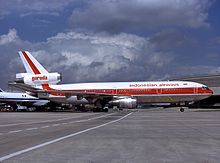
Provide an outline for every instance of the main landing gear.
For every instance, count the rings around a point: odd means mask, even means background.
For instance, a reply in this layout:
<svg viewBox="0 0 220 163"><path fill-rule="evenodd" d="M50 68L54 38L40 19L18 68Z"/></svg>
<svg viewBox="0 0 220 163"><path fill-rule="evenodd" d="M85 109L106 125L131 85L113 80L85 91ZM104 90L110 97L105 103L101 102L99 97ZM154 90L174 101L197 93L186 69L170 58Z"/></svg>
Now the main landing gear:
<svg viewBox="0 0 220 163"><path fill-rule="evenodd" d="M185 110L182 106L180 109L180 112L184 112Z"/></svg>

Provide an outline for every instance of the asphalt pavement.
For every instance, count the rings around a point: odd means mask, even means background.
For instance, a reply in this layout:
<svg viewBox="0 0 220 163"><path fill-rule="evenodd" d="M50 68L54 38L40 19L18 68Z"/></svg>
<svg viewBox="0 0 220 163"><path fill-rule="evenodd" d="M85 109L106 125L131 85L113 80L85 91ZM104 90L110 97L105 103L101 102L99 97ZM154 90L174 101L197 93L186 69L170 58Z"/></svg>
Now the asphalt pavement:
<svg viewBox="0 0 220 163"><path fill-rule="evenodd" d="M61 112L47 113L0 113L0 161L4 163L41 163L45 162L50 163L102 163L107 162L120 163L124 162L129 163L149 163L190 162L219 163L220 159L220 112L216 111L200 112L191 110L187 110L183 114L176 109L145 109L147 110L124 111L105 113L66 113Z"/></svg>

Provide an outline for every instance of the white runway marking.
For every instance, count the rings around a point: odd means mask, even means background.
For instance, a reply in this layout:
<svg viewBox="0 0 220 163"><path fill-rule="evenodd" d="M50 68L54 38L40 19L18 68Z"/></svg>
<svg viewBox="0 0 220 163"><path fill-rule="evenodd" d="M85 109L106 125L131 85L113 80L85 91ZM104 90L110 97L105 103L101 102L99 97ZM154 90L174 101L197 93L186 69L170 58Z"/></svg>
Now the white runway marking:
<svg viewBox="0 0 220 163"><path fill-rule="evenodd" d="M51 126L49 126L43 126L40 128L47 128Z"/></svg>
<svg viewBox="0 0 220 163"><path fill-rule="evenodd" d="M100 116L91 118L77 121L72 121L64 123L57 123L50 126L51 125L45 126L44 126L37 128L38 127L29 128L22 130L10 131L6 133L5 133L3 134L7 134L7 133L10 134L19 132L27 130L25 131L28 131L40 129L51 127L56 127L62 125L70 124L75 123L84 122L93 120L105 117L115 114L116 113L110 113L112 114L109 114L105 115L107 114ZM4 133L0 134L0 135L4 135L2 134Z"/></svg>
<svg viewBox="0 0 220 163"><path fill-rule="evenodd" d="M68 135L55 139L51 141L46 142L32 147L19 151L10 154L2 157L0 157L0 161L4 161L5 160L22 154L39 148L55 143L68 138L84 133L85 133L89 131L97 129L108 125L119 121L123 119L132 114L132 112L118 119L105 123L101 125L96 126L91 128L86 129L72 134Z"/></svg>
<svg viewBox="0 0 220 163"><path fill-rule="evenodd" d="M0 127L15 126L16 125L31 124L40 123L49 122L53 122L65 120L77 118L84 117L82 116L78 116L74 117L62 118L61 119L51 120L37 121L33 122L21 123L7 124L0 124Z"/></svg>
<svg viewBox="0 0 220 163"><path fill-rule="evenodd" d="M51 126L60 126L60 124L54 124Z"/></svg>
<svg viewBox="0 0 220 163"><path fill-rule="evenodd" d="M62 123L62 125L66 125L68 123Z"/></svg>
<svg viewBox="0 0 220 163"><path fill-rule="evenodd" d="M28 128L25 130L35 130L39 128L37 128Z"/></svg>
<svg viewBox="0 0 220 163"><path fill-rule="evenodd" d="M12 131L7 132L9 133L17 133L22 131L24 130L16 130Z"/></svg>
<svg viewBox="0 0 220 163"><path fill-rule="evenodd" d="M97 119L109 116L110 115L112 115L116 113L112 113L110 114L104 115L96 117L95 117L88 119L75 121L68 122L70 123L83 122L84 122Z"/></svg>
<svg viewBox="0 0 220 163"><path fill-rule="evenodd" d="M9 131L10 132L0 134L1 135L5 134L10 133L10 134L19 132L27 130L26 131L41 129L51 127L56 127L62 125L77 123L90 121L93 120L105 117L115 114L116 113L110 113L112 114L109 114L105 115L107 114L100 116L91 118L83 120L73 121L68 122L64 123L49 125L36 128L37 127L29 128L23 130Z"/></svg>

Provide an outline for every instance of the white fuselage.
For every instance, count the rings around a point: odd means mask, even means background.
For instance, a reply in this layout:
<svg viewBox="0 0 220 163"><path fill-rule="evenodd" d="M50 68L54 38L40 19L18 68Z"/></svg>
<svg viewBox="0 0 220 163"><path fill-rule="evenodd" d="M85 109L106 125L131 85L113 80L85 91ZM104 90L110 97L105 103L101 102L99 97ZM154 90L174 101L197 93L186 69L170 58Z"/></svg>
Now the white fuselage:
<svg viewBox="0 0 220 163"><path fill-rule="evenodd" d="M30 95L26 93L19 93L9 92L5 92L1 90L0 91L0 103L7 104L5 103L10 104L19 104L23 103L28 104L26 103L33 104L35 106L41 106L46 104L50 101L46 100L40 99L36 97Z"/></svg>
<svg viewBox="0 0 220 163"><path fill-rule="evenodd" d="M20 93L4 92L0 92L0 101L22 101L20 100L24 101L27 100L25 101L32 100L37 100L39 99L33 96L31 96L25 93Z"/></svg>
<svg viewBox="0 0 220 163"><path fill-rule="evenodd" d="M48 98L57 100L62 98L63 102L84 102L81 100L88 100L95 101L100 104L100 101L105 102L111 100L115 97L119 98L123 97L133 99L139 103L170 102L187 102L199 100L209 97L213 92L204 85L198 83L181 81L142 82L117 82L95 83L64 84L56 85L49 85L61 81L61 75L57 73L50 73L32 56L30 52L26 51L20 51L19 54L27 72L27 74L20 75L22 78L24 83L29 85L34 86L38 85L37 88L43 89L45 93L49 95Z"/></svg>
<svg viewBox="0 0 220 163"><path fill-rule="evenodd" d="M89 94L90 93L94 95L101 95L124 96L128 96L134 98L136 98L138 103L146 103L169 102L180 102L195 101L203 99L209 97L213 92L205 86L205 85L193 82L179 81L163 81L155 82L117 82L95 83L87 83L71 84L49 85L43 87L41 86L38 88L50 90L55 90L65 92L72 92L70 93L76 92L76 94L80 92L81 93ZM62 95L57 94L53 94L49 97L61 97Z"/></svg>

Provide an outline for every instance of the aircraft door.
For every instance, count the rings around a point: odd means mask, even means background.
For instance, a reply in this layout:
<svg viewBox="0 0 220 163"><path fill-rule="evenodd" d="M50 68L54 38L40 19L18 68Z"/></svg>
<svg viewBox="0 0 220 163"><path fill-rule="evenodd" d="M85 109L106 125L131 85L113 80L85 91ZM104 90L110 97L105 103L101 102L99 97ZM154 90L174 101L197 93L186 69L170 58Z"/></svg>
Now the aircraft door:
<svg viewBox="0 0 220 163"><path fill-rule="evenodd" d="M162 94L162 89L160 88L157 89L157 94Z"/></svg>
<svg viewBox="0 0 220 163"><path fill-rule="evenodd" d="M197 94L198 92L198 88L194 88L194 94Z"/></svg>

